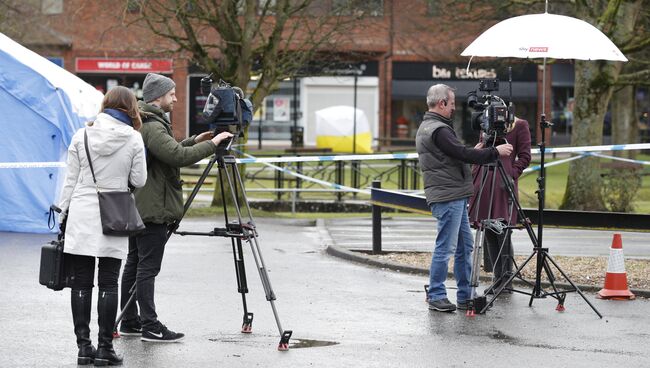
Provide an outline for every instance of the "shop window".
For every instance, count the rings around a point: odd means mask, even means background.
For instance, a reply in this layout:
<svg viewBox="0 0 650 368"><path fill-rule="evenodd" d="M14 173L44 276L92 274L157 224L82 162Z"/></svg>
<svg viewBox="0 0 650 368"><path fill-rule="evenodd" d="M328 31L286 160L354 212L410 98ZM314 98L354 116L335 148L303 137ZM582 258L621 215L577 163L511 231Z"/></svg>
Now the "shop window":
<svg viewBox="0 0 650 368"><path fill-rule="evenodd" d="M42 0L41 5L41 13L51 15L55 14L59 14L63 13L63 0Z"/></svg>

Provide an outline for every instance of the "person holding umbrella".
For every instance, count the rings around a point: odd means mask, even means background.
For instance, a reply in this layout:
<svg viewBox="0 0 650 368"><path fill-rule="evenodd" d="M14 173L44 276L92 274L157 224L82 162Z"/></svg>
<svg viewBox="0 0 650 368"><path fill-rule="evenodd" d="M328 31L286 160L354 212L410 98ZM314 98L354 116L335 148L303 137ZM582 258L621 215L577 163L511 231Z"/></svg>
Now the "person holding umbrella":
<svg viewBox="0 0 650 368"><path fill-rule="evenodd" d="M517 213L512 199L509 195L499 175L495 179L494 191L492 185L494 170L489 170L486 176L480 175L481 165L474 165L472 172L473 176L474 195L470 198L469 207L470 221L474 227L478 227L482 220L488 219L488 212L491 219L499 219L504 231L498 232L492 228L486 228L485 235L484 270L488 272L494 272L494 280L506 281L501 279L508 273L512 271L512 261L513 253L511 241L511 231L508 227L517 223ZM518 195L518 179L531 162L531 138L528 121L516 117L514 122L507 127L505 141L513 145L513 150L510 155L499 158L507 175L511 177L514 184L514 196ZM492 294L496 290L502 286L497 284L485 291ZM483 134L481 140L474 148L480 149L484 147ZM505 290L509 291L512 285L505 285Z"/></svg>

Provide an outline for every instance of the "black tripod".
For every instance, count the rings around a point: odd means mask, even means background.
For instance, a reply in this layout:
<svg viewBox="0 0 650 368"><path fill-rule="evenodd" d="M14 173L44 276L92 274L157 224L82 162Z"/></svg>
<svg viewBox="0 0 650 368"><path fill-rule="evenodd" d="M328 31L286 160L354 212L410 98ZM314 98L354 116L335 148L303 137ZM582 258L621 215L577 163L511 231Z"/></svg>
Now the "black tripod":
<svg viewBox="0 0 650 368"><path fill-rule="evenodd" d="M248 292L242 243L247 242L250 246L259 273L266 298L270 303L280 335L278 350L288 350L289 341L292 334L292 330L283 330L280 321L274 302L276 300L257 239L258 235L251 213L235 157L229 154L230 144L225 148L218 148L216 154L212 157L186 202L184 206L183 218L215 163L217 163L219 184L222 195L225 221L225 228L215 228L209 232L195 232L177 231L182 217L170 225L167 234L167 241L173 233L180 235L218 236L230 238L233 252L238 290L242 297L243 311L242 333L252 333L253 313L248 311L246 296ZM116 320L115 332L124 312L135 301L135 283L130 291L131 295L124 308ZM233 222L229 220L227 201L227 194L231 197L236 213L236 218ZM242 204L246 210L247 221L242 220ZM227 183L223 183L225 176ZM228 185L228 192L224 186ZM235 137L229 142L234 141Z"/></svg>
<svg viewBox="0 0 650 368"><path fill-rule="evenodd" d="M533 253L518 267L513 257L509 259L513 264L516 270L509 274L505 273L488 288L494 290L494 295L489 301L485 302L485 297L476 298L474 304L481 308L473 308L480 313L484 313L505 290L507 286L516 278L520 279L533 288L532 292L528 292L511 288L506 289L508 290L530 296L529 306L532 306L533 300L541 298L552 297L559 301L556 310L563 311L566 294L570 292L577 292L598 316L603 317L548 253L548 248L542 248L544 195L545 180L544 155L545 143L544 137L539 145L541 154L541 170L538 180L539 190L537 191L539 208L538 237L532 229L531 222L526 216L515 194L514 184L507 175L501 161L496 160L496 170L499 174L503 185L518 214L519 221L527 231L533 245ZM474 265L471 278L473 295L478 284L478 258L485 236L485 225L489 224L489 219L481 222L477 231L477 245L474 256ZM536 258L536 271L534 285L522 278L521 272L534 257ZM555 284L556 280L551 265L558 271L571 286L569 290L558 290ZM543 270L553 291L547 291L543 289L541 283L542 272ZM541 118L542 130L542 138L548 125L543 114ZM493 175L490 202L490 209L492 203L496 171ZM482 178L482 187L486 178ZM480 196L479 192L478 203L480 203ZM515 228L508 225L508 229Z"/></svg>

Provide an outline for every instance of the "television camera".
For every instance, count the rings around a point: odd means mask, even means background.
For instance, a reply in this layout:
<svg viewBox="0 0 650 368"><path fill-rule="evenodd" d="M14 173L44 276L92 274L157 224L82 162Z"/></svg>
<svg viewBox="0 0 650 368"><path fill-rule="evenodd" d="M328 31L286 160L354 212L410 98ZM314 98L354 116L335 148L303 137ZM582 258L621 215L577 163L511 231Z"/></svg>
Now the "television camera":
<svg viewBox="0 0 650 368"><path fill-rule="evenodd" d="M474 130L483 130L485 146L497 145L506 143L505 136L509 128L514 122L515 118L513 102L506 103L501 97L491 93L499 90L499 79L479 79L479 90L486 93L480 97L475 90L469 92L467 99L468 106L474 110L471 114L471 125Z"/></svg>
<svg viewBox="0 0 650 368"><path fill-rule="evenodd" d="M224 131L228 131L232 133L236 136L249 126L253 117L253 106L250 100L244 98L244 92L238 87L234 87L221 80L214 87L211 75L201 78L201 91L207 98L203 111L203 115L199 122L201 124L209 124L215 135Z"/></svg>

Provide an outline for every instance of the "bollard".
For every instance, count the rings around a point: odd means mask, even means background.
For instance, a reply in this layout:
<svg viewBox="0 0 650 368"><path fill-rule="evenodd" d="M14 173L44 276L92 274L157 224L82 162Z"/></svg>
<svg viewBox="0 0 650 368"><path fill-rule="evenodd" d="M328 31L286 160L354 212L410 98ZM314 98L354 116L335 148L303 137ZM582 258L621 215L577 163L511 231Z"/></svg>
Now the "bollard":
<svg viewBox="0 0 650 368"><path fill-rule="evenodd" d="M344 173L344 168L345 164L344 161L337 161L335 165L336 167L335 175L336 177L336 182L337 184L344 185L345 176ZM336 192L337 202L341 202L342 201L343 193L342 191L338 191Z"/></svg>
<svg viewBox="0 0 650 368"><path fill-rule="evenodd" d="M407 189L407 172L406 174L407 168L407 163L405 159L401 159L400 161L398 175L399 188L397 189Z"/></svg>
<svg viewBox="0 0 650 368"><path fill-rule="evenodd" d="M414 160L410 163L412 163L411 174L411 189L416 191L419 187L419 183L420 179L419 175L418 160Z"/></svg>
<svg viewBox="0 0 650 368"><path fill-rule="evenodd" d="M381 214L382 210L380 205L372 204L372 254L382 254L381 233ZM372 188L381 189L381 181L377 180L373 180L372 184Z"/></svg>
<svg viewBox="0 0 650 368"><path fill-rule="evenodd" d="M275 171L276 179L276 188L278 189L282 189L284 185L284 174L282 170L277 170ZM277 199L279 202L282 198L282 191L278 191L277 194ZM281 168L285 165L284 164L280 162L281 163L277 163L277 166Z"/></svg>

